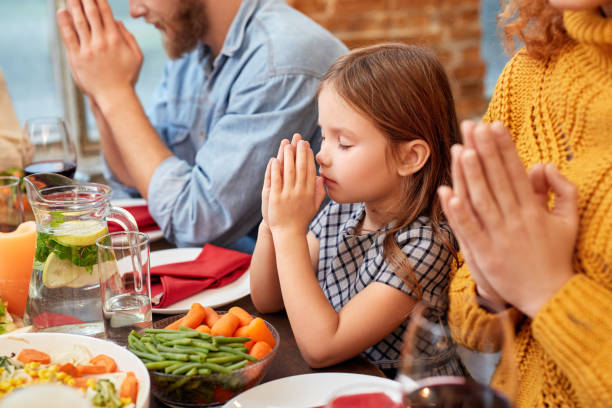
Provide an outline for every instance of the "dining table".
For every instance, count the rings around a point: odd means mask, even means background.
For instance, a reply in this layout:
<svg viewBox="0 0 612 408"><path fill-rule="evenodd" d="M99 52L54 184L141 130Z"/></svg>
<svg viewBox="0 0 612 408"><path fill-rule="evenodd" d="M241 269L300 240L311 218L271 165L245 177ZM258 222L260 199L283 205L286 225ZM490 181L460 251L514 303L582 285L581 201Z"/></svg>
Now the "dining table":
<svg viewBox="0 0 612 408"><path fill-rule="evenodd" d="M226 310L234 306L239 306L254 316L258 316L272 324L279 334L280 339L277 353L261 382L263 383L291 376L303 374L336 372L360 374L381 377L386 377L381 370L362 356L357 356L341 363L323 368L313 368L308 365L301 355L287 315L284 311L275 313L262 314L257 311L249 294L239 299L218 307L219 310ZM150 243L151 251L168 249L175 247L163 239ZM164 408L169 407L151 395L150 402L150 408ZM153 314L154 321L169 317L167 314Z"/></svg>

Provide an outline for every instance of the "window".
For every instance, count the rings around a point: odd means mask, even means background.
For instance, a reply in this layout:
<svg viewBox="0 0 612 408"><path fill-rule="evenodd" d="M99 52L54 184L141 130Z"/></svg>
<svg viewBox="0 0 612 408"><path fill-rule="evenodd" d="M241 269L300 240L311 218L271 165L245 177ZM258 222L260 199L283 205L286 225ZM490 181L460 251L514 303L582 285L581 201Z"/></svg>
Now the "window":
<svg viewBox="0 0 612 408"><path fill-rule="evenodd" d="M497 25L497 15L503 10L500 1L496 0L481 0L481 15L482 37L481 42L482 56L487 68L484 80L485 96L488 100L492 96L497 80L509 58L505 53L501 38L498 34Z"/></svg>
<svg viewBox="0 0 612 408"><path fill-rule="evenodd" d="M72 82L69 70L62 57L61 44L55 22L55 10L64 6L66 0L27 0L13 1L1 0L0 5L0 25L2 32L0 39L0 68L3 72L16 113L22 126L27 118L42 116L63 116L70 124L72 133L79 150L79 173L84 179L90 174L99 172L99 137L94 120L82 96ZM123 20L126 26L136 37L145 57L136 90L141 100L146 107L161 76L166 55L161 44L160 35L156 29L141 20L135 20L130 17L128 0L109 0L116 19Z"/></svg>

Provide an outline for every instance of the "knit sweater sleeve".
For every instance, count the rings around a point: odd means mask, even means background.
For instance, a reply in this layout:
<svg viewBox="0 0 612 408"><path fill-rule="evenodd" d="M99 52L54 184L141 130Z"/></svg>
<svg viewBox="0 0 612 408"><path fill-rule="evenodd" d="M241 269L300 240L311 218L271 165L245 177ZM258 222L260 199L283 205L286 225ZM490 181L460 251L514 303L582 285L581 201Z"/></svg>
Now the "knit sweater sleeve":
<svg viewBox="0 0 612 408"><path fill-rule="evenodd" d="M500 313L491 313L481 307L478 301L475 283L470 274L467 264L463 264L460 268L455 271L450 287L449 296L450 301L449 308L449 323L453 338L467 348L482 352L495 352L500 350L502 335L501 325L515 323L522 315L516 308L510 308Z"/></svg>
<svg viewBox="0 0 612 408"><path fill-rule="evenodd" d="M612 291L584 274L577 274L564 285L535 316L532 325L533 335L571 382L583 407L602 407L612 401L612 318Z"/></svg>

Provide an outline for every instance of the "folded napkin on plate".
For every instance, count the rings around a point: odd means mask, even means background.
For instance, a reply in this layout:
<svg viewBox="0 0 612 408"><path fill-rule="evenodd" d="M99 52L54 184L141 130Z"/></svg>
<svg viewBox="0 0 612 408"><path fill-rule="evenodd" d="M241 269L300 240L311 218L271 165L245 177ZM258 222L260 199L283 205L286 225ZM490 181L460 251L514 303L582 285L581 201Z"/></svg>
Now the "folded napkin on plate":
<svg viewBox="0 0 612 408"><path fill-rule="evenodd" d="M136 221L139 231L144 232L148 232L156 230L159 230L159 227L154 220L151 215L146 204L145 205L129 206L121 207L133 215ZM110 232L118 232L123 230L119 225L111 221L108 226Z"/></svg>
<svg viewBox="0 0 612 408"><path fill-rule="evenodd" d="M161 300L153 306L157 308L165 308L176 302L192 295L205 289L218 288L228 284L236 280L245 273L250 264L251 255L233 250L218 247L210 244L206 244L196 259L192 261L182 262L162 265L151 268L151 296L156 299L161 293Z"/></svg>

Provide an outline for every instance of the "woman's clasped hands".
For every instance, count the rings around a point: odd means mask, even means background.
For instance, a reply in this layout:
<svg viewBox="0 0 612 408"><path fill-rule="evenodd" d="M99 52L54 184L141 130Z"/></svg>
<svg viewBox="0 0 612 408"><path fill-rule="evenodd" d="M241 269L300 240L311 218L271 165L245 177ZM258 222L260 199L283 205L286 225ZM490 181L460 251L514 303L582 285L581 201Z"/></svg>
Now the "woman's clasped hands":
<svg viewBox="0 0 612 408"><path fill-rule="evenodd" d="M304 236L307 230L309 222L314 218L326 194L322 179L316 175L316 167L314 159L314 154L308 142L301 139L300 134L294 134L291 144L287 139L282 141L276 158L270 159L266 171L262 193L262 213L264 221L269 227L272 232L279 231Z"/></svg>
<svg viewBox="0 0 612 408"><path fill-rule="evenodd" d="M452 152L452 173L453 187L441 186L439 193L446 216L459 242L464 259L476 284L479 295L488 300L509 303L532 318L574 274L572 260L578 230L577 189L553 164L535 164L527 175L509 133L501 123L490 124L465 122L462 126L464 144L454 146ZM549 208L550 192L554 193L554 204Z"/></svg>

